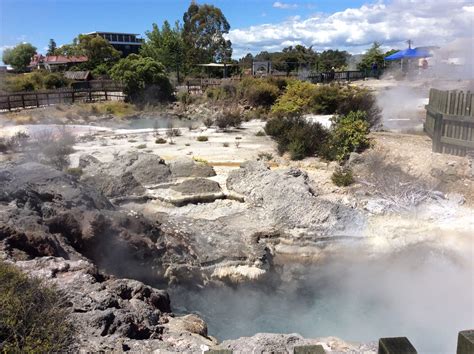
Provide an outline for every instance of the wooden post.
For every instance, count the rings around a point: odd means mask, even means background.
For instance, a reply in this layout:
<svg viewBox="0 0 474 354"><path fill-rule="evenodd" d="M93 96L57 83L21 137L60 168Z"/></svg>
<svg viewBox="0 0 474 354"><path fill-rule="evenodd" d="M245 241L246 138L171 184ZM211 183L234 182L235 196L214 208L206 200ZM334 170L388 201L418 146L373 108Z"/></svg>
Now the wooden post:
<svg viewBox="0 0 474 354"><path fill-rule="evenodd" d="M93 89L89 88L89 102L92 102L92 90Z"/></svg>
<svg viewBox="0 0 474 354"><path fill-rule="evenodd" d="M40 106L39 101L38 94L35 94L36 101L36 105L38 109Z"/></svg>
<svg viewBox="0 0 474 354"><path fill-rule="evenodd" d="M47 92L46 95L47 104L49 107L50 103L49 92Z"/></svg>
<svg viewBox="0 0 474 354"><path fill-rule="evenodd" d="M11 111L11 106L10 95L8 95L7 98L8 106L8 110Z"/></svg>
<svg viewBox="0 0 474 354"><path fill-rule="evenodd" d="M75 92L73 88L71 95L72 103L76 102L75 101Z"/></svg>
<svg viewBox="0 0 474 354"><path fill-rule="evenodd" d="M108 97L107 90L103 91L105 92L105 101L109 100L108 99Z"/></svg>
<svg viewBox="0 0 474 354"><path fill-rule="evenodd" d="M435 152L441 153L442 151L442 146L441 141L443 125L443 115L440 113L435 113L434 116L433 139L432 137L432 151Z"/></svg>
<svg viewBox="0 0 474 354"><path fill-rule="evenodd" d="M21 94L22 103L22 107L25 108L26 108L25 103L24 94Z"/></svg>

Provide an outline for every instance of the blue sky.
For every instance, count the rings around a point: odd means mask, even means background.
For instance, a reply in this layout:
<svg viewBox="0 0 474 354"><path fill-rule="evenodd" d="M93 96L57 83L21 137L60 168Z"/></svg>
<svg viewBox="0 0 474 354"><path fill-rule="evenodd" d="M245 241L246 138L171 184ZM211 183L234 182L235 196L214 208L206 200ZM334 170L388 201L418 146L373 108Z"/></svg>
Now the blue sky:
<svg viewBox="0 0 474 354"><path fill-rule="evenodd" d="M262 50L277 50L289 45L299 44L312 45L317 49L336 48L348 50L353 53L362 52L375 40L382 42L387 47L403 47L406 39L413 39L416 45L442 44L465 34L472 36L473 5L471 0L428 0L318 1L230 0L207 0L212 4L221 8L232 27L229 37L234 45L234 58L249 52L258 52ZM44 52L50 38L54 38L58 45L69 43L78 34L97 30L138 33L142 34L151 27L152 22L160 24L166 19L171 22L181 19L191 0L0 0L0 51L22 42L29 42L36 46L39 52Z"/></svg>

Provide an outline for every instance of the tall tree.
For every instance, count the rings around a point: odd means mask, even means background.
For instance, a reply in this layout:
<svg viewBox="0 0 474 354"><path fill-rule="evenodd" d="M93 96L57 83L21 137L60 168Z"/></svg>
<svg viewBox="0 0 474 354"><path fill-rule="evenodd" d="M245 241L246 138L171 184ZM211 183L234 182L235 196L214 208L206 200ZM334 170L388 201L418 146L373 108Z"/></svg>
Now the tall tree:
<svg viewBox="0 0 474 354"><path fill-rule="evenodd" d="M367 71L372 69L371 68L373 63L377 64L378 68L382 68L384 63L384 54L380 48L381 44L377 42L374 42L372 46L363 56L361 61L358 65L359 70Z"/></svg>
<svg viewBox="0 0 474 354"><path fill-rule="evenodd" d="M84 69L92 70L102 64L110 66L120 59L121 53L114 48L109 42L100 36L86 35L80 35L74 39L72 44L62 46L55 51L60 54L68 56L76 55L84 55L88 57L88 62L83 64Z"/></svg>
<svg viewBox="0 0 474 354"><path fill-rule="evenodd" d="M168 21L164 21L161 30L158 25L154 23L152 30L146 32L147 39L141 49L141 56L150 57L163 64L168 72L176 71L178 82L180 79L180 72L182 72L185 56L185 49L182 34L182 29L178 21L177 21L172 29Z"/></svg>
<svg viewBox="0 0 474 354"><path fill-rule="evenodd" d="M12 48L6 49L3 53L3 57L2 57L4 64L11 65L13 69L20 72L25 71L30 63L32 58L36 53L37 48L29 43L22 43Z"/></svg>
<svg viewBox="0 0 474 354"><path fill-rule="evenodd" d="M205 4L199 5L193 1L183 16L184 25L183 28L183 38L186 49L188 59L191 65L201 63L230 61L232 54L232 46L230 41L225 39L224 35L229 32L230 26L226 18L220 9L212 5Z"/></svg>
<svg viewBox="0 0 474 354"><path fill-rule="evenodd" d="M55 52L57 48L56 41L55 43L54 39L50 39L49 41L47 55L55 55Z"/></svg>

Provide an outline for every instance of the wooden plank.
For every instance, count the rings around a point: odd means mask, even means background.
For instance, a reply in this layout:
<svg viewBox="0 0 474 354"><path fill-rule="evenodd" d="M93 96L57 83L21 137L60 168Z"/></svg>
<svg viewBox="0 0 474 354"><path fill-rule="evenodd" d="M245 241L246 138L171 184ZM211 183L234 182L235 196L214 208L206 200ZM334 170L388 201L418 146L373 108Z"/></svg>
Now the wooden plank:
<svg viewBox="0 0 474 354"><path fill-rule="evenodd" d="M466 141L458 139L456 139L448 137L441 137L441 143L446 144L457 146L459 146L474 149L474 141Z"/></svg>
<svg viewBox="0 0 474 354"><path fill-rule="evenodd" d="M455 115L443 114L443 118L445 121L462 122L472 122L474 125L474 120L472 116L461 116Z"/></svg>

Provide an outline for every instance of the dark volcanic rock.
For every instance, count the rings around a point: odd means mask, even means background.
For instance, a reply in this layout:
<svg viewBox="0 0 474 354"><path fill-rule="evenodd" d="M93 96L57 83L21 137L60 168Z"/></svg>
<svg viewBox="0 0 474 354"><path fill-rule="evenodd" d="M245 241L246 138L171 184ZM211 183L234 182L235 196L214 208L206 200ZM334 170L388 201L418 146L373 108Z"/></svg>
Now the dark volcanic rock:
<svg viewBox="0 0 474 354"><path fill-rule="evenodd" d="M170 170L173 178L188 177L212 177L216 175L216 174L212 166L202 163L197 163L191 159L179 159L181 160L174 161L170 163Z"/></svg>
<svg viewBox="0 0 474 354"><path fill-rule="evenodd" d="M183 194L193 195L194 194L213 193L217 193L221 192L221 189L219 183L208 179L202 178L194 178L186 180L181 183L176 185L172 185L170 188Z"/></svg>

